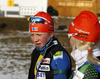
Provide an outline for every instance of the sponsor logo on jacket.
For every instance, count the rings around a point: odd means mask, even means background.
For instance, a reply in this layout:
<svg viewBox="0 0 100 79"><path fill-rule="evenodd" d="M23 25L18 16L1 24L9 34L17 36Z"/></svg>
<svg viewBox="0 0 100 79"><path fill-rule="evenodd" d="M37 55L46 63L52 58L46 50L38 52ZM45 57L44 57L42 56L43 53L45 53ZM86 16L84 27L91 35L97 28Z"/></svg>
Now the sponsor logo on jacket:
<svg viewBox="0 0 100 79"><path fill-rule="evenodd" d="M50 66L48 65L41 65L39 69L41 71L50 71Z"/></svg>
<svg viewBox="0 0 100 79"><path fill-rule="evenodd" d="M50 58L44 58L46 59L42 60L42 63L50 64Z"/></svg>
<svg viewBox="0 0 100 79"><path fill-rule="evenodd" d="M63 51L57 51L53 56L54 60L59 59L57 58L63 59Z"/></svg>

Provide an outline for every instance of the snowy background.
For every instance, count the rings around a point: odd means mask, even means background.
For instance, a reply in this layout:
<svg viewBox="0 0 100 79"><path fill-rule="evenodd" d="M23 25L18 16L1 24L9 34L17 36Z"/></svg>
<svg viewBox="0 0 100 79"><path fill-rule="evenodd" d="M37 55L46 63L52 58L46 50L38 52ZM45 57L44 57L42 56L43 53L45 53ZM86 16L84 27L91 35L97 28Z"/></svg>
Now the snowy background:
<svg viewBox="0 0 100 79"><path fill-rule="evenodd" d="M34 46L31 42L23 43L21 42L24 41L20 38L26 38L24 39L29 38L31 37L29 36L28 32L18 32L15 34L7 34L6 32L6 35L3 33L0 34L0 79L28 79L28 73L30 65L30 57L31 53L34 48ZM12 39L17 39L17 42L13 42Z"/></svg>

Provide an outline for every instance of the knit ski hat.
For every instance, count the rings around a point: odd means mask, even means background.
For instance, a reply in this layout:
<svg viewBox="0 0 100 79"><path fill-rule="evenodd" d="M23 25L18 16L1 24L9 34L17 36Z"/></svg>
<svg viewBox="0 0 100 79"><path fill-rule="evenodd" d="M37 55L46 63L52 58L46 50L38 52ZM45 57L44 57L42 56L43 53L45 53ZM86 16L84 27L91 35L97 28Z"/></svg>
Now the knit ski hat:
<svg viewBox="0 0 100 79"><path fill-rule="evenodd" d="M30 32L44 32L53 33L54 31L54 25L53 20L49 14L44 12L38 12L34 17L30 17L30 18L32 22L30 24ZM33 23L33 21L34 21L34 22Z"/></svg>
<svg viewBox="0 0 100 79"><path fill-rule="evenodd" d="M73 37L80 40L88 42L98 42L100 38L100 28L99 23L97 18L92 12L88 11L84 11L80 12L80 13L73 21L70 25L69 28L69 36L71 33Z"/></svg>

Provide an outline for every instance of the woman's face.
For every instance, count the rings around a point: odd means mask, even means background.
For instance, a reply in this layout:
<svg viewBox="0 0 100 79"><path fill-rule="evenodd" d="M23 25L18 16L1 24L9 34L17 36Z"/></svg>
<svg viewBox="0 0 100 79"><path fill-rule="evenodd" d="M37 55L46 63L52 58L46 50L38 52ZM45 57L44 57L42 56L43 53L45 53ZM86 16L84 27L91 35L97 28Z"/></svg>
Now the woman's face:
<svg viewBox="0 0 100 79"><path fill-rule="evenodd" d="M37 32L31 32L31 38L32 42L36 45L34 46L40 47L44 46L53 36L53 33L50 34L50 33Z"/></svg>

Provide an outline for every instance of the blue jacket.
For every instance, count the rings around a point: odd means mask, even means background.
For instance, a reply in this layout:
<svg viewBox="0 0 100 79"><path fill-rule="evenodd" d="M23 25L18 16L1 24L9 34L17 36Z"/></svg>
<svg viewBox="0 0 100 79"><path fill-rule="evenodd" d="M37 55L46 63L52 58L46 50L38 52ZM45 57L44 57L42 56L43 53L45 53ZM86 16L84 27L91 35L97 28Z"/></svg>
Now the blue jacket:
<svg viewBox="0 0 100 79"><path fill-rule="evenodd" d="M30 66L28 79L34 79L36 76L36 79L38 78L51 79L68 79L70 75L71 69L71 61L68 53L61 45L57 39L53 39L49 45L45 52L45 55L41 55L40 52L35 49L33 50L31 60L31 66Z"/></svg>

